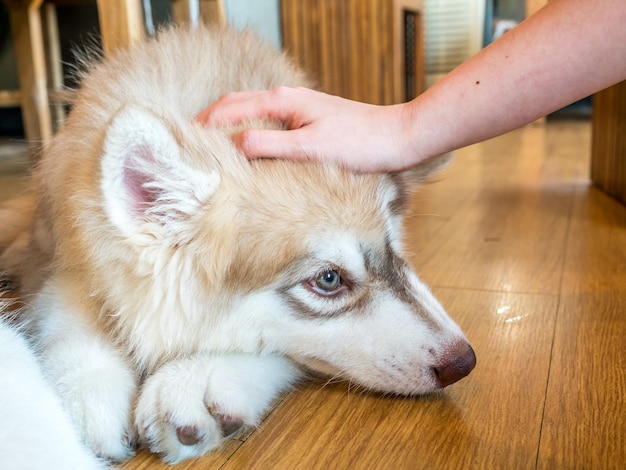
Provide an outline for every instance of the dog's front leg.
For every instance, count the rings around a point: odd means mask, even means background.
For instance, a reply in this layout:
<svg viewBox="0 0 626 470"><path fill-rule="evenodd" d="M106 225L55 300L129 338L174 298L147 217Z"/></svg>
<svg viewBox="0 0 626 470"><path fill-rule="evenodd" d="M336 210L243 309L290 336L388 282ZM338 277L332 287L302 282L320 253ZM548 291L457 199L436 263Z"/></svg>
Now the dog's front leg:
<svg viewBox="0 0 626 470"><path fill-rule="evenodd" d="M211 450L246 426L256 426L271 403L282 391L288 389L299 377L299 369L283 356L256 356L240 355L214 356L198 354L194 356L168 362L146 379L141 389L135 415L135 419L141 442L152 451L161 454L168 463L175 463L187 458L199 456Z"/></svg>
<svg viewBox="0 0 626 470"><path fill-rule="evenodd" d="M132 422L132 407L137 391L137 382L135 374L123 356L94 326L93 319L97 314L89 311L89 306L78 295L74 295L72 282L57 276L46 282L25 313L29 319L35 346L39 354L43 372L58 394L64 407L84 441L98 456L114 460L122 460L131 457L136 434Z"/></svg>

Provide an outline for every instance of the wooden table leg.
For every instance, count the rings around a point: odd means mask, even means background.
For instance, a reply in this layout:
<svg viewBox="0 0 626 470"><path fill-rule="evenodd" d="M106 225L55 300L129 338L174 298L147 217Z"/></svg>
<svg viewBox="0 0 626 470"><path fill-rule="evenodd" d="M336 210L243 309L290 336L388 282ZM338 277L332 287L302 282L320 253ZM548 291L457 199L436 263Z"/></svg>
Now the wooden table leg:
<svg viewBox="0 0 626 470"><path fill-rule="evenodd" d="M140 0L97 0L99 20L104 53L106 55L120 48L127 48L143 40L145 36L145 31L142 8Z"/></svg>
<svg viewBox="0 0 626 470"><path fill-rule="evenodd" d="M41 10L46 47L46 62L47 76L49 92L48 99L51 105L50 110L52 118L52 131L56 133L62 126L66 117L64 102L60 101L55 101L53 94L64 89L64 83L60 40L58 26L58 22L55 5L51 3L44 3Z"/></svg>
<svg viewBox="0 0 626 470"><path fill-rule="evenodd" d="M40 10L41 1L33 1L26 5L14 6L10 5L11 24L20 88L21 105L26 137L29 143L31 155L36 156L43 143L50 139L52 135L52 125L48 99L45 57Z"/></svg>

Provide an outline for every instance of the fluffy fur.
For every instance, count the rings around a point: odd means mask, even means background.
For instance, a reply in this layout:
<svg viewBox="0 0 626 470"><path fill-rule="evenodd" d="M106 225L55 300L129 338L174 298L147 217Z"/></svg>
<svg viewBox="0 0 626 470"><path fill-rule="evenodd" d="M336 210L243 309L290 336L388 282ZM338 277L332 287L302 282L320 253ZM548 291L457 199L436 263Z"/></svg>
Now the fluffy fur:
<svg viewBox="0 0 626 470"><path fill-rule="evenodd" d="M0 468L12 469L35 470L46 468L57 470L76 468L88 470L105 469L104 463L95 459L92 454L81 442L79 437L63 409L58 397L44 378L36 358L26 340L13 326L0 319L0 370L3 380L0 390L0 440L3 450L0 454Z"/></svg>
<svg viewBox="0 0 626 470"><path fill-rule="evenodd" d="M35 175L35 193L5 207L9 225L2 227L0 267L30 300L26 314L44 372L86 444L98 455L114 460L129 457L136 439L169 462L204 454L242 426L255 426L273 399L300 379L303 368L339 376L378 391L412 395L434 391L467 375L474 365L474 355L463 334L402 258L400 226L403 205L410 182L420 180L446 163L442 158L408 175L357 175L336 167L268 160L248 162L232 145L228 129L206 128L192 121L196 114L226 91L310 85L286 58L248 34L201 28L194 31L173 30L90 68L66 125L47 146Z"/></svg>

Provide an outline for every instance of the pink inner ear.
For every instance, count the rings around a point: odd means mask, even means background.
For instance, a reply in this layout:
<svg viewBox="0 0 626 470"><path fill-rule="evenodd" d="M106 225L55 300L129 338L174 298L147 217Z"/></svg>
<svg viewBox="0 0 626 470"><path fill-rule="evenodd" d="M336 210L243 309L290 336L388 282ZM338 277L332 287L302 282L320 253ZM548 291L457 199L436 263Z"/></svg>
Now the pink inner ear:
<svg viewBox="0 0 626 470"><path fill-rule="evenodd" d="M153 176L145 170L156 164L150 149L144 146L140 146L132 150L126 160L123 172L123 183L130 197L131 211L133 215L142 215L155 203L161 194L159 188L149 187L149 183L153 182Z"/></svg>

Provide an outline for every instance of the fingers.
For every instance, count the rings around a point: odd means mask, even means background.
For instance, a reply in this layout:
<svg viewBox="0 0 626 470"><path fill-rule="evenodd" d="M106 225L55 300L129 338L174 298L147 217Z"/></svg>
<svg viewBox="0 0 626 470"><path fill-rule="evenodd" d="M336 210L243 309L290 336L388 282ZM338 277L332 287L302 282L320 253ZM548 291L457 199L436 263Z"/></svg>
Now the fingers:
<svg viewBox="0 0 626 470"><path fill-rule="evenodd" d="M373 139L376 149L380 125L376 119L370 118L382 108L303 88L278 87L268 91L247 91L227 94L199 114L195 120L209 126L237 125L251 121L276 121L282 123L286 130L273 130L262 128L251 128L240 131L230 137L248 159L263 158L282 158L301 161L314 160L362 169L363 164L358 157L370 146L364 143ZM347 159L355 160L351 164Z"/></svg>
<svg viewBox="0 0 626 470"><path fill-rule="evenodd" d="M252 159L268 157L275 158L286 158L294 160L303 161L314 159L316 157L307 148L300 143L299 135L299 131L272 130L265 129L248 129L232 135L232 139L235 144L244 154L247 158Z"/></svg>
<svg viewBox="0 0 626 470"><path fill-rule="evenodd" d="M204 124L217 125L222 125L228 123L237 124L246 119L251 119L255 117L254 115L256 106L255 99L259 94L264 93L263 91L242 91L244 92L229 93L223 96L202 111L196 116L195 120Z"/></svg>
<svg viewBox="0 0 626 470"><path fill-rule="evenodd" d="M244 121L264 119L277 121L285 123L289 128L296 121L295 116L298 111L298 95L303 93L306 89L298 89L286 87L278 87L270 90L257 90L227 93L196 116L197 121L209 125L239 124Z"/></svg>
<svg viewBox="0 0 626 470"><path fill-rule="evenodd" d="M231 136L234 143L249 159L267 157L300 160L309 160L314 157L301 142L306 142L306 131L302 128L310 123L310 119L302 115L299 110L304 106L303 101L319 93L303 88L278 87L270 90L234 92L223 96L196 116L196 121L212 126L229 125L237 125L243 122L253 120L268 120L280 122L291 131L263 129L247 129Z"/></svg>

